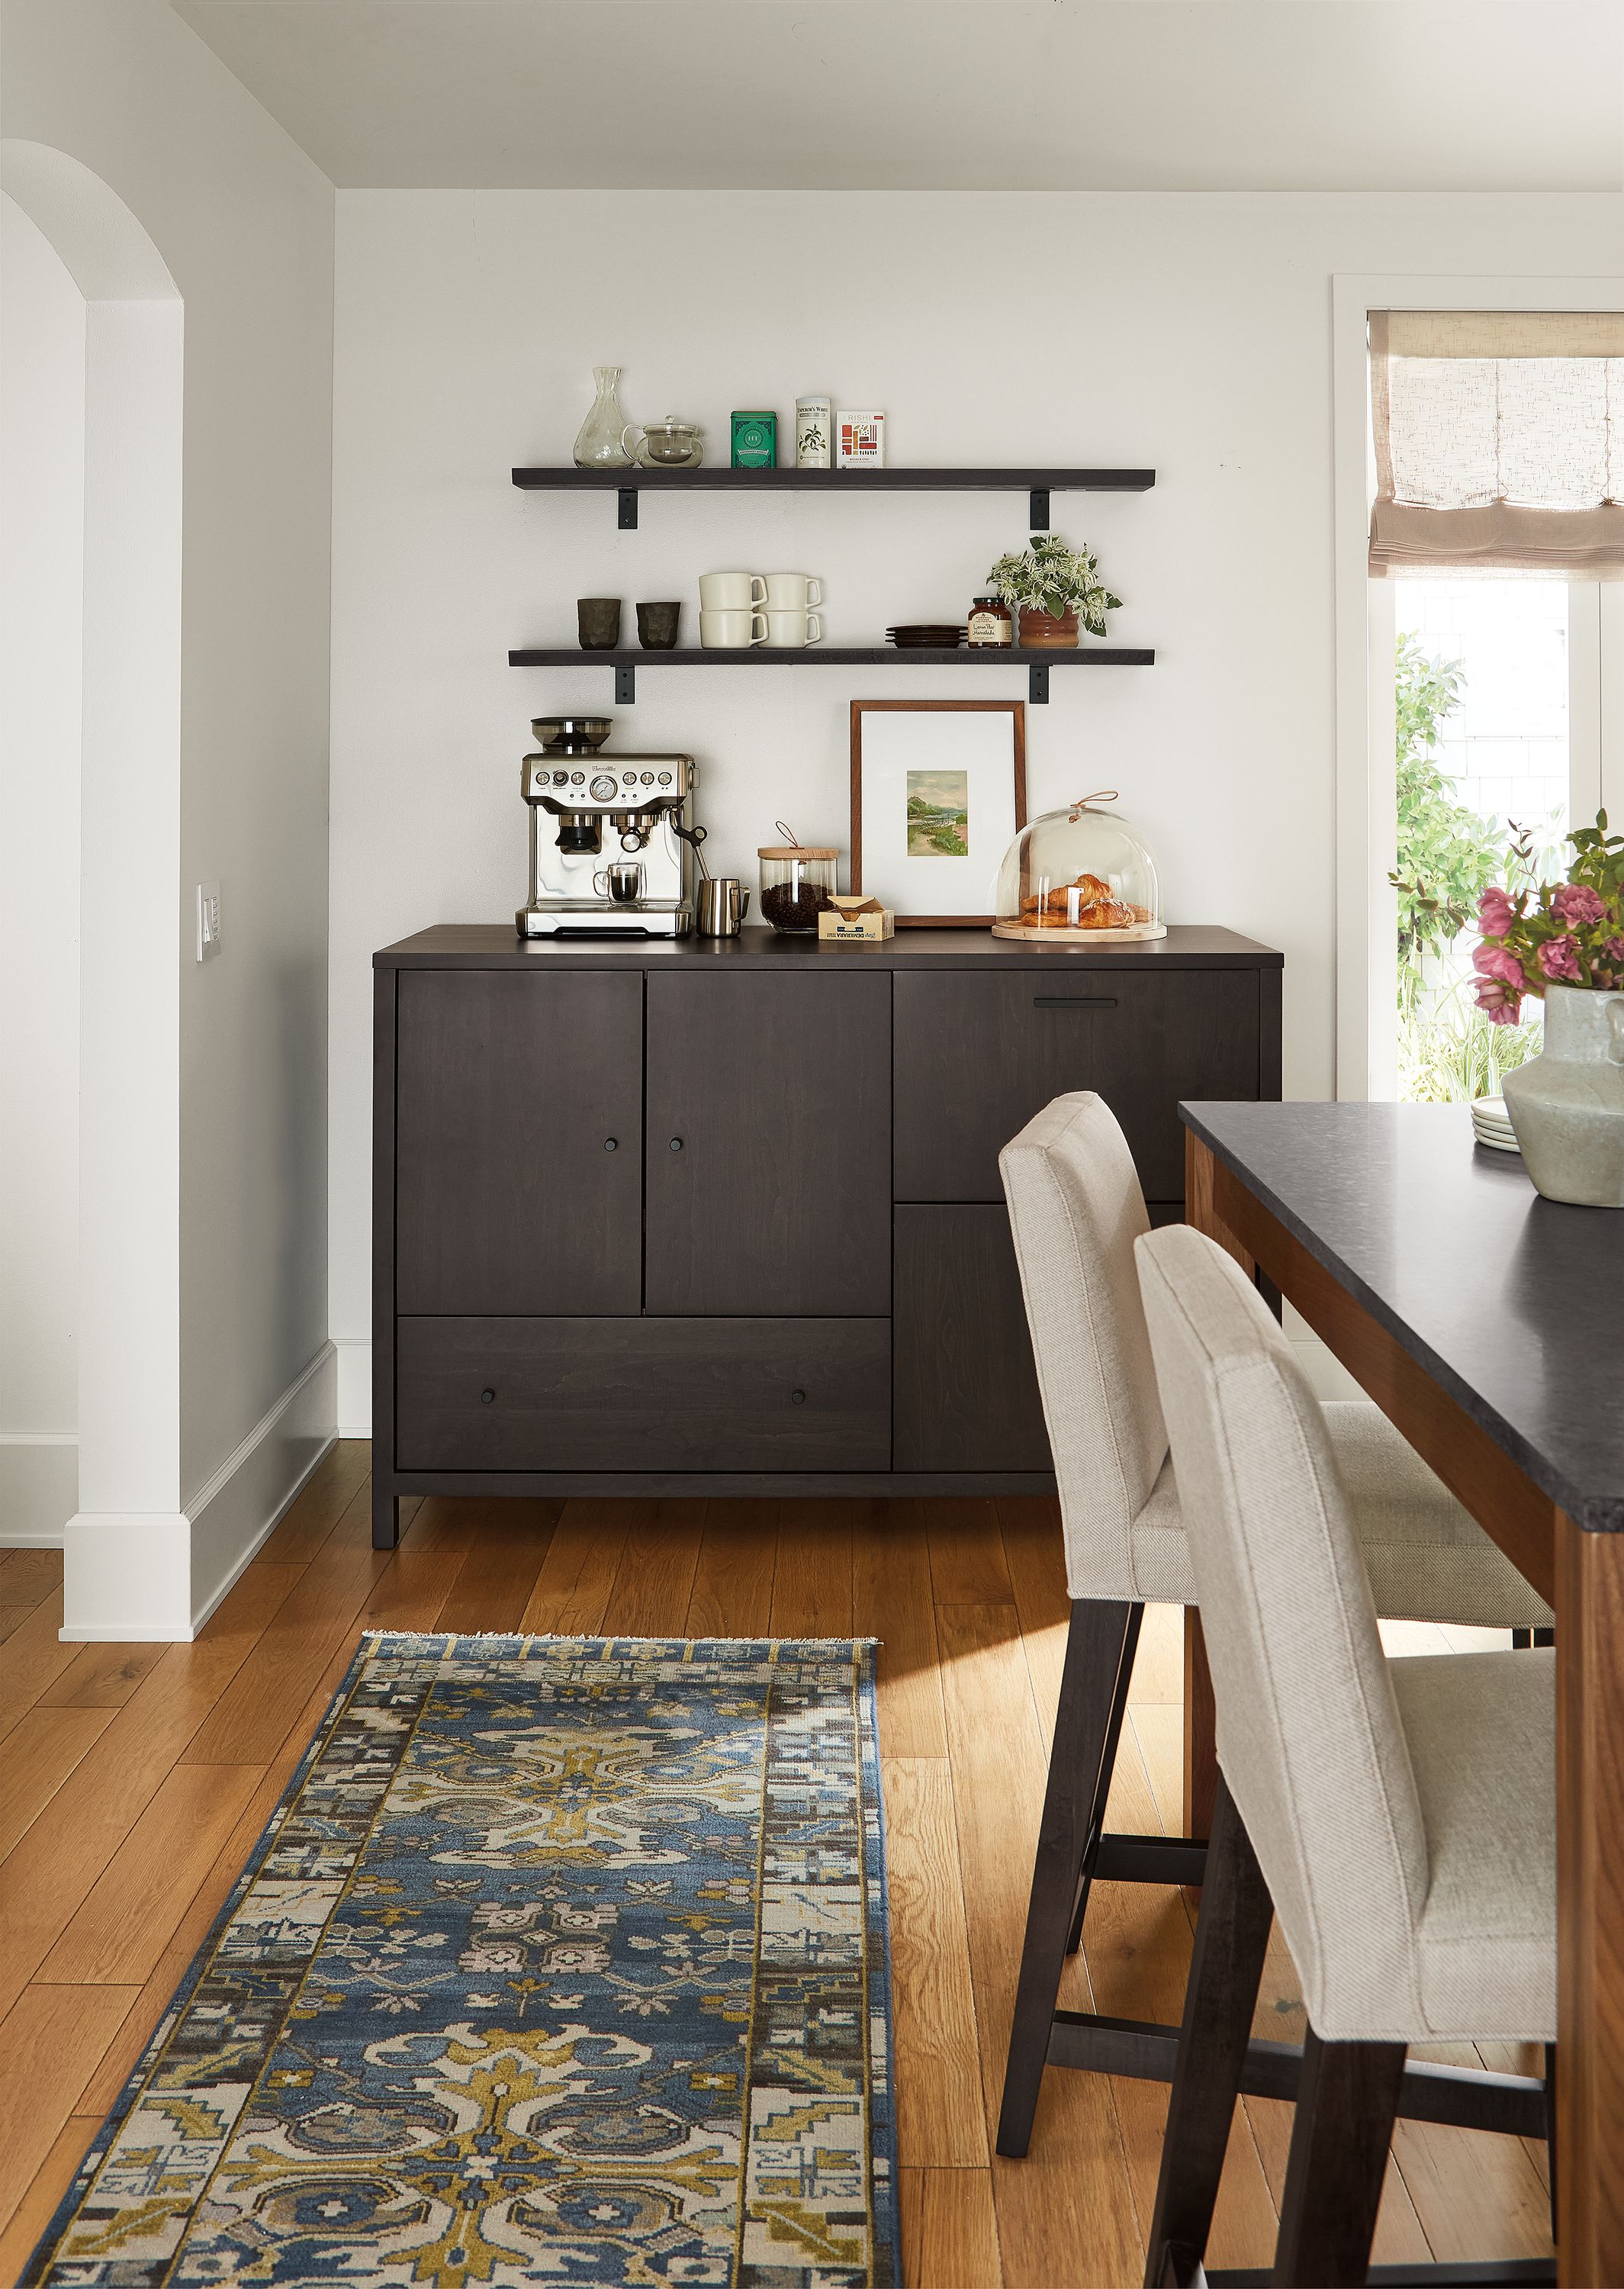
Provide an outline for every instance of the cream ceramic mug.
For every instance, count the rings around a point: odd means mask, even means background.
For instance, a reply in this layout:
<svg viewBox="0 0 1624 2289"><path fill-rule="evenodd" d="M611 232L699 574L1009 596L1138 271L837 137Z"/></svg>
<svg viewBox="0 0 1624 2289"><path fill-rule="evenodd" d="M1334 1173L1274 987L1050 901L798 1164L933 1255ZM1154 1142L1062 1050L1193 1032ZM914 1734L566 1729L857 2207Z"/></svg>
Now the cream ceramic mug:
<svg viewBox="0 0 1624 2289"><path fill-rule="evenodd" d="M761 611L746 609L702 610L700 616L700 639L702 649L743 649L767 642L768 634L767 616Z"/></svg>
<svg viewBox="0 0 1624 2289"><path fill-rule="evenodd" d="M701 608L704 612L759 610L766 601L768 586L760 575L748 572L720 572L701 576L699 582Z"/></svg>
<svg viewBox="0 0 1624 2289"><path fill-rule="evenodd" d="M803 648L822 639L821 616L803 610L769 610L763 615L767 629L766 642L769 648Z"/></svg>
<svg viewBox="0 0 1624 2289"><path fill-rule="evenodd" d="M790 571L765 575L765 602L768 611L807 611L824 601L821 581L813 577Z"/></svg>

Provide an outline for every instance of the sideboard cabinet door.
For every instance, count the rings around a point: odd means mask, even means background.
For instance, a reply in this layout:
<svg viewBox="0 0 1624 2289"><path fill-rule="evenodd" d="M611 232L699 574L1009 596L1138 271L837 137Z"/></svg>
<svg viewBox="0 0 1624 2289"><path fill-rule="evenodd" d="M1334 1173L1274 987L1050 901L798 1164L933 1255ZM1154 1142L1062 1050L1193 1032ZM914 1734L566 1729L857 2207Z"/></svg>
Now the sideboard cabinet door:
<svg viewBox="0 0 1624 2289"><path fill-rule="evenodd" d="M641 1307L643 977L634 973L445 970L402 971L397 1007L397 1309L407 1314L635 1314Z"/></svg>
<svg viewBox="0 0 1624 2289"><path fill-rule="evenodd" d="M834 974L650 975L648 979L645 1259L646 1310L651 1314L888 1315L890 1311L890 977L884 972Z"/></svg>

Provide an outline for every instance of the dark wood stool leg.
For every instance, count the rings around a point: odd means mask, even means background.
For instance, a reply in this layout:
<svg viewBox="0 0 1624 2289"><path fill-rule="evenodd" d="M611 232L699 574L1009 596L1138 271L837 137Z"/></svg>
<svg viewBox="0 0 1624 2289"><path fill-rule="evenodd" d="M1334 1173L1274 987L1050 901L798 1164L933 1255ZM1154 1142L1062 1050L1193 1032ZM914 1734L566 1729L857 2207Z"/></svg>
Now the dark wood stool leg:
<svg viewBox="0 0 1624 2289"><path fill-rule="evenodd" d="M1147 2261L1146 2289L1160 2289L1170 2270L1174 2279L1193 2277L1193 2266L1205 2252L1248 2045L1272 1919L1271 1900L1239 1814L1220 1775L1216 1790L1206 1869L1173 2082Z"/></svg>
<svg viewBox="0 0 1624 2289"><path fill-rule="evenodd" d="M1067 1957L1075 1953L1079 1946L1095 1866L1098 1839L1103 1830L1109 1794L1126 1710L1134 1660L1142 1619L1142 1607L1132 1607L1094 1796L1084 1832L1084 1848L1066 1945Z"/></svg>
<svg viewBox="0 0 1624 2289"><path fill-rule="evenodd" d="M1103 1762L1115 1711L1132 1664L1142 1609L1139 1603L1079 1599L1073 1602L1008 2051L996 2150L1006 2157L1023 2157L1028 2148L1094 1807L1110 1781Z"/></svg>
<svg viewBox="0 0 1624 2289"><path fill-rule="evenodd" d="M1274 2289L1363 2289L1366 2277L1406 2054L1404 2044L1383 2042L1321 2042L1310 2025L1306 2033L1272 2283Z"/></svg>
<svg viewBox="0 0 1624 2289"><path fill-rule="evenodd" d="M1543 2046L1543 2073L1545 2094L1551 2239L1554 2245L1558 2242L1556 2066L1556 2047L1554 2043Z"/></svg>

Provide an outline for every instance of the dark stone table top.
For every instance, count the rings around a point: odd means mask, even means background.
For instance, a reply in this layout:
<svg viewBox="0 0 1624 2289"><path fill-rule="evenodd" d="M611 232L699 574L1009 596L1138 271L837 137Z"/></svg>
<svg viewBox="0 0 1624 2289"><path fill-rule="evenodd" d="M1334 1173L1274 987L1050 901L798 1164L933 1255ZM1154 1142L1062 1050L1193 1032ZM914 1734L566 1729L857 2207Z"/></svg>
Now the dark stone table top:
<svg viewBox="0 0 1624 2289"><path fill-rule="evenodd" d="M1467 1105L1196 1103L1180 1106L1185 1122L1393 1336L1582 1528L1624 1531L1624 1211L1555 1204L1538 1196L1520 1159L1475 1145Z"/></svg>

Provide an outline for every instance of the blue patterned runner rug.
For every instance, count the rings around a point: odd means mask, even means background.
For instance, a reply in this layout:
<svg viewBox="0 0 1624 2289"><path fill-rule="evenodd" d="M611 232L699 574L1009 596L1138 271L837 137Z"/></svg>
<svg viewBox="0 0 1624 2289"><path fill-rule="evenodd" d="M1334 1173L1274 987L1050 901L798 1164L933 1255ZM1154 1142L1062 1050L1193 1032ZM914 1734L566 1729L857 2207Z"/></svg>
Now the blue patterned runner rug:
<svg viewBox="0 0 1624 2289"><path fill-rule="evenodd" d="M885 1885L871 1647L859 1642L561 1639L370 1635L227 1903L22 2278L27 2288L187 2289L203 2283L414 2285L729 2285L729 2289L898 2289Z"/></svg>

